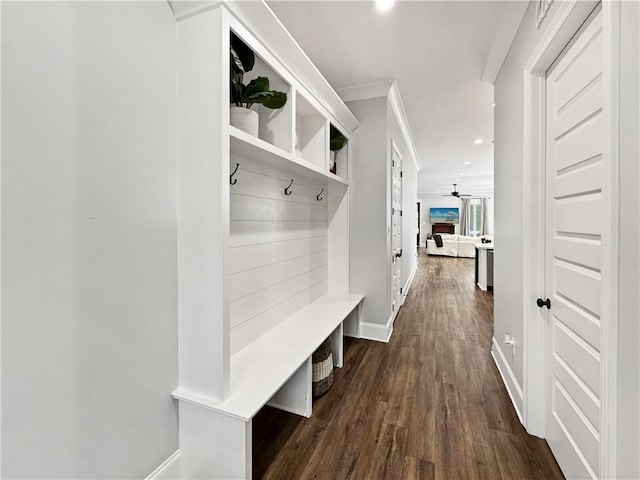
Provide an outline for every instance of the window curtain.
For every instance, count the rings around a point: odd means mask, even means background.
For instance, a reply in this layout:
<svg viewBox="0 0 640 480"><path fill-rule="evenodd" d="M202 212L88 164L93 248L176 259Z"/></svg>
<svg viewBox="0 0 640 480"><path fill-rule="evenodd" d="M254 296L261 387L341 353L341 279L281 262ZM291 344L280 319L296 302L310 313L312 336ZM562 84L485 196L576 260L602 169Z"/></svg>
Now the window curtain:
<svg viewBox="0 0 640 480"><path fill-rule="evenodd" d="M488 200L486 197L481 199L481 216L482 220L481 231L481 235L483 236L487 235L487 208Z"/></svg>
<svg viewBox="0 0 640 480"><path fill-rule="evenodd" d="M469 219L469 198L461 198L462 205L461 206L460 230L460 235L468 235L469 231L468 219Z"/></svg>

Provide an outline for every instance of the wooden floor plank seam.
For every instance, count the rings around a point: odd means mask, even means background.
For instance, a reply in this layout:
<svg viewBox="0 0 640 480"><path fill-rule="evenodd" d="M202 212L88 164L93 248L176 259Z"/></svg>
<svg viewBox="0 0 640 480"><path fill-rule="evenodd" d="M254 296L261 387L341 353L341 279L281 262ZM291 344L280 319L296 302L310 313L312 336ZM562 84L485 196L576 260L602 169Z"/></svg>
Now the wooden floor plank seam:
<svg viewBox="0 0 640 480"><path fill-rule="evenodd" d="M404 479L489 480L540 479L551 480L563 477L545 441L527 434L518 419L490 354L493 326L493 295L474 286L474 259L428 256L424 248L419 248L419 264L410 292L395 321L393 334L388 344L345 338L344 368L335 370L334 385L324 396L314 401L312 417L307 420L266 406L253 420L253 472L256 479L296 480L301 479Z"/></svg>

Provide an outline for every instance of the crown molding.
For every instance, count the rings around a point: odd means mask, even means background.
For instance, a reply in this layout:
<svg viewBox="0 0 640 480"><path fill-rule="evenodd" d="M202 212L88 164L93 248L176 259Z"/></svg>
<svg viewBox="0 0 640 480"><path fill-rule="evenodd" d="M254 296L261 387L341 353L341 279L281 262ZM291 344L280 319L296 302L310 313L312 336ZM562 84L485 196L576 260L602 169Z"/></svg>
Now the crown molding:
<svg viewBox="0 0 640 480"><path fill-rule="evenodd" d="M481 76L481 80L494 84L514 40L520 25L528 8L529 2L511 1L513 2L504 2L502 15L497 28L492 46L490 51Z"/></svg>
<svg viewBox="0 0 640 480"><path fill-rule="evenodd" d="M385 97L387 96L395 81L391 80L386 81L338 89L337 92L341 99L346 102L362 100L374 98Z"/></svg>
<svg viewBox="0 0 640 480"><path fill-rule="evenodd" d="M417 171L421 170L422 166L417 153L409 124L396 80L386 81L339 89L338 88L337 92L344 102L363 100L375 98L386 97L393 113L399 125L404 140L409 151L409 155Z"/></svg>
<svg viewBox="0 0 640 480"><path fill-rule="evenodd" d="M422 167L413 139L411 131L397 83L394 81L389 91L388 97L393 112L398 122L405 141L409 150L410 156L417 171L420 171Z"/></svg>

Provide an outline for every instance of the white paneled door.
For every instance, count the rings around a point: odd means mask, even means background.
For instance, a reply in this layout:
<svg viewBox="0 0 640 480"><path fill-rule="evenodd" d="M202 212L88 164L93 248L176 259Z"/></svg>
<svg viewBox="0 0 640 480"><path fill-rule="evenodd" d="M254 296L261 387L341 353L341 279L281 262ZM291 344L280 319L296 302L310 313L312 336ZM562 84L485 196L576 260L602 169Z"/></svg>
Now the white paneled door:
<svg viewBox="0 0 640 480"><path fill-rule="evenodd" d="M392 287L392 313L394 317L402 304L402 273L401 268L402 262L401 258L402 254L402 171L401 158L395 146L392 141L391 156L392 154L391 199L392 206L391 213L391 235Z"/></svg>
<svg viewBox="0 0 640 480"><path fill-rule="evenodd" d="M565 476L570 479L600 478L601 360L601 334L602 290L601 286L603 215L604 162L602 153L604 133L603 102L602 20L599 12L576 36L547 75L546 90L547 94L546 227L546 289L550 304L544 304L540 298L538 305L548 311L546 359L547 375L547 404L546 424L547 440Z"/></svg>

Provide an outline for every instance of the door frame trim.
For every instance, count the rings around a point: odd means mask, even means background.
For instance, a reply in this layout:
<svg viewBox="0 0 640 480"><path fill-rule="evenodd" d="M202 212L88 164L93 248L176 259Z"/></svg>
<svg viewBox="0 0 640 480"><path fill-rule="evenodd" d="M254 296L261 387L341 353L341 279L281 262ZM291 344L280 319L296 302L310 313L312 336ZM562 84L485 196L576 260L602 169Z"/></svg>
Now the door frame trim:
<svg viewBox="0 0 640 480"><path fill-rule="evenodd" d="M545 247L545 114L545 87L546 72L588 16L600 2L596 1L570 0L559 4L556 14L538 43L524 69L523 193L523 366L523 407L524 425L528 433L545 438L545 370L539 367L545 363L545 313L535 305L535 298L545 298ZM603 193L603 200L606 210L603 219L602 317L610 320L602 323L601 366L600 478L616 478L617 439L617 402L618 272L618 201L619 129L620 7L618 2L603 1L602 5L603 43L603 111L606 128L603 144L603 156L608 157L605 184L609 186Z"/></svg>
<svg viewBox="0 0 640 480"><path fill-rule="evenodd" d="M393 248L393 219L391 213L394 207L393 200L393 172L394 166L393 164L394 152L397 156L400 163L400 170L402 173L402 167L403 157L394 139L390 137L390 160L389 164L390 170L388 189L389 219L388 251L390 252L391 268L393 268L393 258L394 253ZM394 321L404 301L404 297L402 293L398 293L399 301L395 310L392 310L391 315ZM402 234L403 222L402 215L399 215L400 230L401 240L400 244L402 249L404 239ZM400 201L401 207L404 207L402 194L403 186L403 180L401 177L400 182L401 189L400 196ZM402 261L400 261L400 270L401 274L399 283L401 288L403 287L402 276ZM393 284L389 290L391 297L391 306L394 301L393 294ZM393 276L393 270L391 273L391 279Z"/></svg>

